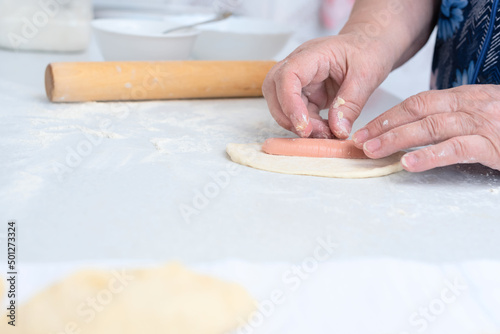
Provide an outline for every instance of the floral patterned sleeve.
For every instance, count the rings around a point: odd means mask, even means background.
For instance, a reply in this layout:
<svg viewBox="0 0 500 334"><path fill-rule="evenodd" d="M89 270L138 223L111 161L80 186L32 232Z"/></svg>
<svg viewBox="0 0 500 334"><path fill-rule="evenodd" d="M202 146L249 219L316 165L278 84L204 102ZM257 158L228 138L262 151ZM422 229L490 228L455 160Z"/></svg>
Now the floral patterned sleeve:
<svg viewBox="0 0 500 334"><path fill-rule="evenodd" d="M432 69L431 89L444 89L467 84L500 84L500 0L442 0L438 26L438 31Z"/></svg>

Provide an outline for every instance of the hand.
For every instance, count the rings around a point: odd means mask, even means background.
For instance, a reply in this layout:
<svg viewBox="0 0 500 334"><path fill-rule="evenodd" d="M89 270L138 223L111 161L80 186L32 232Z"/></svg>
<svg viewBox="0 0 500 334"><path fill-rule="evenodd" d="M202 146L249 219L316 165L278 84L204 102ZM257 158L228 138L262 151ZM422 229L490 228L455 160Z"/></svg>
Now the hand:
<svg viewBox="0 0 500 334"><path fill-rule="evenodd" d="M357 37L346 34L337 36L312 40L304 44L272 69L265 80L263 87L263 93L267 101L271 114L280 125L302 137L327 138L347 138L351 131L353 123L357 118L369 97L378 86L387 76L392 69L394 63L383 46L375 43L356 43ZM329 107L328 121L322 119L318 112Z"/></svg>
<svg viewBox="0 0 500 334"><path fill-rule="evenodd" d="M446 90L426 92L413 96L379 116L354 134L353 138L357 147L362 149L371 158L381 158L392 154L400 150L426 145L435 144L406 154L402 159L403 168L411 172L418 172L427 170L437 167L460 163L479 163L500 171L500 86L492 85L468 85Z"/></svg>

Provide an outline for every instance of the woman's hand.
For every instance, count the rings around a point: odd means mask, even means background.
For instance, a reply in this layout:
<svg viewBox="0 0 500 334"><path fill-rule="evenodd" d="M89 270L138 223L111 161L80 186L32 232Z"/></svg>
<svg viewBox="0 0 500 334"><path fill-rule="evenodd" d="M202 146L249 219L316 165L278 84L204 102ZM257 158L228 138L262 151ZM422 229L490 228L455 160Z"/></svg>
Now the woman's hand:
<svg viewBox="0 0 500 334"><path fill-rule="evenodd" d="M283 61L279 63L270 71L263 85L263 92L272 115L281 126L303 137L330 138L337 137L343 139L349 136L353 123L358 117L368 98L393 69L401 65L414 55L426 42L435 25L441 0L356 0L349 20L338 36L316 39L302 45ZM322 119L319 115L319 110L329 108L328 121Z"/></svg>
<svg viewBox="0 0 500 334"><path fill-rule="evenodd" d="M263 86L263 92L268 104L271 114L280 125L302 137L327 138L347 138L351 132L352 124L356 120L369 97L390 72L393 65L387 55L383 55L382 47L363 48L368 44L357 43L355 36L345 35L316 39L305 43L273 68L268 75ZM328 121L321 118L318 111L329 108Z"/></svg>
<svg viewBox="0 0 500 334"><path fill-rule="evenodd" d="M406 154L402 159L402 163L405 169L411 172L418 172L427 170L437 167L460 163L479 163L495 169L500 170L500 86L492 85L468 85L446 90L425 92L409 98L378 117L354 134L353 138L358 148L362 148L367 155L372 158L381 158L392 154L400 150L427 145L432 145Z"/></svg>

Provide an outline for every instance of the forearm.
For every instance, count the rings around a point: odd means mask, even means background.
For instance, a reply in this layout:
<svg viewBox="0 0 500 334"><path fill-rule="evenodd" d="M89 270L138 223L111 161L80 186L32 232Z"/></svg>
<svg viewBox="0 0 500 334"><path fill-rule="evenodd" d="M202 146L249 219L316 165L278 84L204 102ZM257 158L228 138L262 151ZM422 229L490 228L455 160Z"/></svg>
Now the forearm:
<svg viewBox="0 0 500 334"><path fill-rule="evenodd" d="M351 34L372 51L370 55L384 57L390 71L402 65L424 46L436 24L441 0L356 0L355 4L350 17L340 34Z"/></svg>

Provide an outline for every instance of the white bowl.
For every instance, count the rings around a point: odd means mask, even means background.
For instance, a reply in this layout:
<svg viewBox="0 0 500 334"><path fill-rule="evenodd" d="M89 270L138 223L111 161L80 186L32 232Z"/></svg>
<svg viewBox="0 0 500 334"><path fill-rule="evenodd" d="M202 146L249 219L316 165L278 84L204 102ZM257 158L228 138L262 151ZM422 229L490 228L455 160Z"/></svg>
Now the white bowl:
<svg viewBox="0 0 500 334"><path fill-rule="evenodd" d="M197 36L200 31L192 29L166 34L161 33L167 29L184 25L186 22L175 20L171 18L165 21L156 21L125 19L97 19L92 21L92 26L95 33L98 45L105 60L110 61L150 61L173 60L185 60L189 58Z"/></svg>
<svg viewBox="0 0 500 334"><path fill-rule="evenodd" d="M223 21L204 25L198 27L201 33L195 44L193 52L194 57L201 60L270 60L277 56L286 44L293 33L292 29L286 26L270 21L251 18L231 17Z"/></svg>

